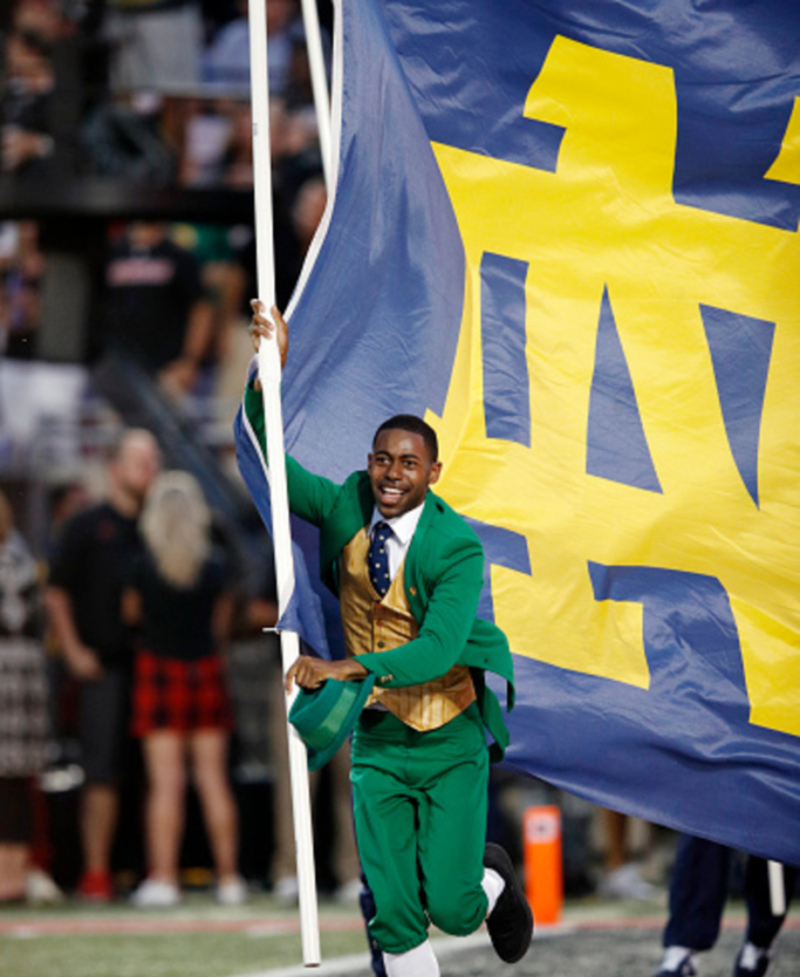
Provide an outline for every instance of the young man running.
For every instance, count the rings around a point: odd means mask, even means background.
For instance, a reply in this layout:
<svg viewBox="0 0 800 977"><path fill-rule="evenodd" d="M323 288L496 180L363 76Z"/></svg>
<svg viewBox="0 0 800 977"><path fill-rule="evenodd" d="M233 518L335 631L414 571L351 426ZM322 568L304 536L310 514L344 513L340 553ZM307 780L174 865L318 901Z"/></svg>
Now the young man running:
<svg viewBox="0 0 800 977"><path fill-rule="evenodd" d="M365 875L375 898L376 912L368 927L383 952L388 977L436 977L440 971L426 932L430 922L454 936L472 933L486 920L495 950L505 962L515 962L527 951L532 936L532 916L506 853L498 846L485 844L489 761L486 729L495 737L494 751L500 755L509 738L496 700L482 679L486 668L512 681L513 668L507 640L498 628L475 617L483 579L483 551L477 536L459 515L430 490L442 473L435 431L417 416L399 415L384 422L376 432L366 471L354 472L341 486L311 473L287 456L288 495L292 511L319 527L322 579L339 596L348 658L333 662L302 655L287 674L286 683L313 690L330 678L359 682L372 672L377 682L353 734L352 773L356 834ZM252 433L265 453L263 405L257 379L245 390L244 411ZM255 346L274 329L255 302L252 332ZM283 366L288 350L288 328L276 308L272 312Z"/></svg>

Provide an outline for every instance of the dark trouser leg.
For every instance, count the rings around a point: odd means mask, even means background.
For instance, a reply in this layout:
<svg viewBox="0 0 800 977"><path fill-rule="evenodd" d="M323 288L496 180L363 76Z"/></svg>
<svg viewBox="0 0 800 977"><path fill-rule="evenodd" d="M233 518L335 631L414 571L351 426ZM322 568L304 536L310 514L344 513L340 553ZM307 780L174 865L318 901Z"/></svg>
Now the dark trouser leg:
<svg viewBox="0 0 800 977"><path fill-rule="evenodd" d="M375 901L372 892L367 883L366 878L362 869L361 874L362 888L359 898L360 907L366 926L366 932L371 958L371 968L376 977L386 977L383 955L382 951L369 931L369 922L375 915Z"/></svg>
<svg viewBox="0 0 800 977"><path fill-rule="evenodd" d="M710 949L716 942L727 894L731 850L719 844L683 834L679 839L671 883L669 900L670 916L663 938L663 946L682 946L697 950Z"/></svg>
<svg viewBox="0 0 800 977"><path fill-rule="evenodd" d="M769 948L777 935L785 919L785 914L778 916L772 915L769 888L767 862L752 855L748 860L745 879L745 894L748 910L748 921L747 940L760 948ZM791 867L784 867L784 884L787 908L794 890L798 870Z"/></svg>

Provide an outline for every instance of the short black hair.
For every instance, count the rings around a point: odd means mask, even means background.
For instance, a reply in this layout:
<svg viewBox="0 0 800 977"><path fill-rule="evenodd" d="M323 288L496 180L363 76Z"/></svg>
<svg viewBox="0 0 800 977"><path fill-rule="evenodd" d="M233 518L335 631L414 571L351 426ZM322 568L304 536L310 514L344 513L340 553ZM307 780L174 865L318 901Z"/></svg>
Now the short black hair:
<svg viewBox="0 0 800 977"><path fill-rule="evenodd" d="M398 429L422 436L425 443L432 462L436 462L438 458L438 441L436 433L433 428L418 416L409 414L398 414L388 419L381 424L375 433L373 440L373 451L378 436L382 431Z"/></svg>

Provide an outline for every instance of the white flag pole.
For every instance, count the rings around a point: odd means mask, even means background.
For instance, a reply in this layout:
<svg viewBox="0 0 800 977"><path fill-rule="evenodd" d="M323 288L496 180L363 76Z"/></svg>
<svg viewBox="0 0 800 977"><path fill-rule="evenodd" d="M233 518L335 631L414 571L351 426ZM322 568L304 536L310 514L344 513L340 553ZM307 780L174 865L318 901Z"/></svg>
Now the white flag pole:
<svg viewBox="0 0 800 977"><path fill-rule="evenodd" d="M316 0L301 0L302 10L314 101L318 126L321 154L326 188L330 194L333 168L330 104L322 45L320 27Z"/></svg>
<svg viewBox="0 0 800 977"><path fill-rule="evenodd" d="M251 97L253 132L255 216L258 295L268 312L275 302L275 290L267 49L266 0L250 0L248 13L251 63ZM258 355L258 368L263 394L269 462L270 497L279 609L283 614L295 588L295 579L289 516L280 389L281 368L277 342L262 340ZM289 724L289 757L299 893L303 960L308 968L321 963L310 797L305 744ZM280 631L284 675L299 655L299 638L296 632ZM292 700L287 698L287 712Z"/></svg>
<svg viewBox="0 0 800 977"><path fill-rule="evenodd" d="M771 910L773 916L783 916L787 912L783 869L783 865L773 860L768 860L768 875Z"/></svg>

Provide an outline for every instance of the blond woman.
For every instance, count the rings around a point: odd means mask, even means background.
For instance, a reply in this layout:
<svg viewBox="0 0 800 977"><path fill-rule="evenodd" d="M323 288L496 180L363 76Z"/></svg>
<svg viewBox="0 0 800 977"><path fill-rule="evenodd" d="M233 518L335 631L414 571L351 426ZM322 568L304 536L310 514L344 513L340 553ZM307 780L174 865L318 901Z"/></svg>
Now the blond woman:
<svg viewBox="0 0 800 977"><path fill-rule="evenodd" d="M180 899L178 876L180 844L183 835L186 779L189 770L199 796L218 878L217 900L230 905L244 901L245 887L237 872L237 814L227 775L227 747L232 724L231 701L227 690L220 648L228 630L232 607L224 564L210 546L210 513L196 479L185 472L168 472L159 477L151 490L140 521L145 553L136 565L123 598L123 618L139 629L139 647L136 654L132 710L132 733L141 738L149 789L146 810L146 835L149 875L133 895L134 904L144 907L175 905Z"/></svg>

